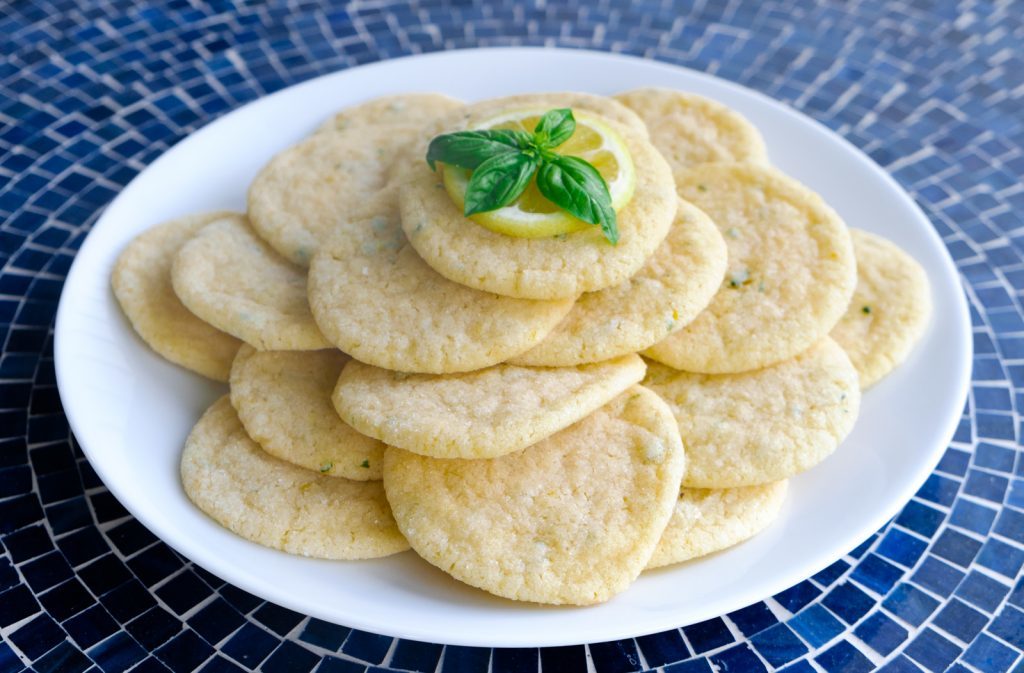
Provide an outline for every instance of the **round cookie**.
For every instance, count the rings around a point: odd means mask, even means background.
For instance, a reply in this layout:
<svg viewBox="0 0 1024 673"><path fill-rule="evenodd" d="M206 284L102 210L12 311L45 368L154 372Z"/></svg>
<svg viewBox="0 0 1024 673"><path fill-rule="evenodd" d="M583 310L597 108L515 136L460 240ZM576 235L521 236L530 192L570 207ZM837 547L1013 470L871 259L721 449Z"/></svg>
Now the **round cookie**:
<svg viewBox="0 0 1024 673"><path fill-rule="evenodd" d="M229 215L207 225L180 249L174 261L171 274L174 291L185 305L203 320L261 350L316 350L330 346L313 321L306 297L306 277L304 271L281 258L252 232L244 215Z"/></svg>
<svg viewBox="0 0 1024 673"><path fill-rule="evenodd" d="M398 526L419 556L461 581L505 598L543 603L581 605L599 603L626 589L646 565L673 511L684 466L683 448L671 413L657 396L637 385L583 420L523 451L488 460L433 459L390 447L385 453L384 486Z"/></svg>
<svg viewBox="0 0 1024 673"><path fill-rule="evenodd" d="M248 214L255 231L285 258L300 266L308 266L314 254L333 232L340 219L360 210L367 198L385 186L392 163L421 132L419 124L364 125L329 133L318 133L276 155L258 174L248 190Z"/></svg>
<svg viewBox="0 0 1024 673"><path fill-rule="evenodd" d="M631 354L614 360L576 367L535 368L501 364L485 369L458 375L408 375L377 368L354 361L345 366L335 388L333 400L339 415L357 430L391 445L422 455L438 458L494 458L528 447L582 419L643 378L646 367L638 356Z"/></svg>
<svg viewBox="0 0 1024 673"><path fill-rule="evenodd" d="M818 195L773 168L752 164L706 164L675 176L681 196L706 212L724 235L730 259L723 285L704 312L684 328L647 350L644 354L676 369L707 373L732 373L757 369L792 358L826 336L845 311L856 284L856 268L850 236L841 218Z"/></svg>
<svg viewBox="0 0 1024 673"><path fill-rule="evenodd" d="M222 211L183 217L163 223L145 231L130 242L118 257L111 277L114 294L135 331L158 354L172 362L214 380L227 382L232 361L241 341L203 321L187 309L174 292L171 281L171 267L178 250L198 231L211 222L234 214Z"/></svg>
<svg viewBox="0 0 1024 673"><path fill-rule="evenodd" d="M514 297L536 299L563 299L617 285L632 276L663 241L671 225L678 201L668 166L651 144L639 135L619 126L637 169L636 187L632 198L617 215L620 237L616 246L609 244L597 226L579 232L551 238L516 238L491 231L464 217L442 186L440 175L431 171L425 162L410 162L396 175L401 184L400 201L403 227L412 246L431 267L450 280L480 290Z"/></svg>
<svg viewBox="0 0 1024 673"><path fill-rule="evenodd" d="M362 214L340 221L337 233L314 259L309 272L309 301L319 326L330 341L357 359L384 369L435 374L469 371L497 364L534 346L563 318L572 306L572 299L545 302L517 299L474 290L446 279L429 268L408 245L400 226L395 192L389 188L369 201Z"/></svg>
<svg viewBox="0 0 1024 673"><path fill-rule="evenodd" d="M687 202L680 201L672 228L662 244L633 277L613 287L581 295L569 313L541 343L523 354L511 359L511 363L536 366L566 366L599 361L646 349L691 322L707 305L720 286L727 264L726 246L714 223L701 211Z"/></svg>
<svg viewBox="0 0 1024 673"><path fill-rule="evenodd" d="M766 528L776 519L785 500L788 484L786 479L764 485L724 489L682 489L673 514L647 566L651 569L682 562L728 548L752 537Z"/></svg>
<svg viewBox="0 0 1024 673"><path fill-rule="evenodd" d="M319 127L316 132L334 132L367 126L390 125L424 125L463 106L463 102L442 94L432 93L414 93L378 97L343 109L337 113Z"/></svg>
<svg viewBox="0 0 1024 673"><path fill-rule="evenodd" d="M644 383L667 402L678 422L681 436L687 451L687 469L683 487L718 489L763 484L787 478L811 468L829 456L852 429L859 410L860 392L856 371L843 350L828 337L794 359L761 370L725 375L706 375L681 372L653 363L649 367Z"/></svg>
<svg viewBox="0 0 1024 673"><path fill-rule="evenodd" d="M481 124L509 111L526 110L537 110L544 111L559 108L588 111L625 128L629 131L646 139L648 135L648 130L641 118L636 112L613 98L580 92L551 92L541 93L518 94L504 97L488 99L466 105L444 116L439 117L433 125L428 126L428 140L436 134L476 128ZM424 143L423 154L427 150Z"/></svg>
<svg viewBox="0 0 1024 673"><path fill-rule="evenodd" d="M924 270L915 260L893 243L879 236L852 228L851 233L857 263L858 281L849 307L831 333L832 338L846 351L859 374L862 389L869 388L903 362L924 332L931 314L931 297L928 279Z"/></svg>
<svg viewBox="0 0 1024 673"><path fill-rule="evenodd" d="M767 154L763 138L757 128L736 111L716 101L694 94L670 89L651 87L636 89L618 94L613 97L637 113L646 124L652 142L667 160L674 171L684 170L700 164L712 162L740 162L745 161L767 163Z"/></svg>
<svg viewBox="0 0 1024 673"><path fill-rule="evenodd" d="M224 527L253 542L290 553L325 559L362 559L386 556L408 549L408 545L397 528L380 482L359 482L325 476L297 467L266 454L246 433L225 394L206 411L187 438L181 461L181 477L186 495L204 512Z"/></svg>
<svg viewBox="0 0 1024 673"><path fill-rule="evenodd" d="M351 358L336 350L306 351L257 351L246 344L239 350L231 370L230 387L231 402L247 432L267 453L285 461L323 474L360 481L380 480L384 446L378 441L356 431L338 417L331 404L332 391L345 364Z"/></svg>

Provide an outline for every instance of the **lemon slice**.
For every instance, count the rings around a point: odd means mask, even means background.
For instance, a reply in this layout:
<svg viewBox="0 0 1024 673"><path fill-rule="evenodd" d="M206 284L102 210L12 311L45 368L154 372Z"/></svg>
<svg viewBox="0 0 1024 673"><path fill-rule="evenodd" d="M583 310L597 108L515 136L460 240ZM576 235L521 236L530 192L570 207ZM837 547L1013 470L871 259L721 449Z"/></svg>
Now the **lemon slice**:
<svg viewBox="0 0 1024 673"><path fill-rule="evenodd" d="M613 209L619 211L632 197L635 185L635 169L624 140L615 130L595 117L575 112L576 130L568 140L552 150L557 153L579 157L589 162L598 170L608 185ZM571 215L544 197L537 186L534 178L521 196L514 202L497 210L474 214L469 218L490 230L514 237L533 238L549 237L575 232L594 226ZM478 129L516 129L532 133L545 110L522 110L507 113L483 122ZM461 211L464 207L465 195L471 172L454 166L443 165L442 169L445 189Z"/></svg>

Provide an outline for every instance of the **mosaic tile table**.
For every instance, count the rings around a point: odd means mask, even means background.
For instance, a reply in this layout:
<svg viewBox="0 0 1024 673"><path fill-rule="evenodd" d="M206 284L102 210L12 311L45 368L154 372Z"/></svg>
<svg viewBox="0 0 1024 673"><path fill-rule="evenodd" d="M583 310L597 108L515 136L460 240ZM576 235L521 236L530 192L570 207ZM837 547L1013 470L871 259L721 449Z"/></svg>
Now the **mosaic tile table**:
<svg viewBox="0 0 1024 673"><path fill-rule="evenodd" d="M305 671L633 671L661 667L671 673L721 671L1024 671L1024 459L1018 447L1019 411L1024 402L1024 7L1011 2L916 0L910 3L837 2L683 3L614 0L530 3L426 0L409 5L380 0L333 4L291 0L258 6L243 3L10 1L0 5L0 550L0 671ZM180 558L130 517L102 486L70 436L53 379L52 326L62 280L91 223L122 186L171 144L225 112L275 90L326 72L399 55L459 47L520 44L582 47L631 53L707 71L779 98L837 130L887 168L924 208L958 263L972 308L976 354L972 390L959 430L934 474L893 522L829 568L772 598L717 619L633 640L538 650L486 650L397 640L313 620L246 594Z"/></svg>

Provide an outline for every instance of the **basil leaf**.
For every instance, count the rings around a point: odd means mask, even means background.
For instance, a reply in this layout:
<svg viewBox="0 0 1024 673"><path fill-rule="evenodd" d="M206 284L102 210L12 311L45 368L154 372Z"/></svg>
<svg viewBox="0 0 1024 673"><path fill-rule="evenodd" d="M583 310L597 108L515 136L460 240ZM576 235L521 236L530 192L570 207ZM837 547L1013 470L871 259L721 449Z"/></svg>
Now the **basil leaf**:
<svg viewBox="0 0 1024 673"><path fill-rule="evenodd" d="M494 210L507 205L520 196L528 185L540 160L535 156L518 151L498 154L478 165L471 175L466 191L464 213L467 217L476 213Z"/></svg>
<svg viewBox="0 0 1024 673"><path fill-rule="evenodd" d="M498 129L459 132L437 136L429 143L426 159L432 170L435 169L435 162L440 161L450 165L472 170L488 159L499 154L517 151L527 146L531 139L530 134L522 131Z"/></svg>
<svg viewBox="0 0 1024 673"><path fill-rule="evenodd" d="M543 115L535 128L533 139L537 146L542 149L549 149L559 146L571 137L575 131L576 123L571 109L566 108L550 110Z"/></svg>
<svg viewBox="0 0 1024 673"><path fill-rule="evenodd" d="M592 224L599 224L607 240L615 245L619 237L616 214L611 205L611 197L604 179L592 165L578 157L555 155L545 160L538 171L537 182L538 188L546 198L579 219Z"/></svg>

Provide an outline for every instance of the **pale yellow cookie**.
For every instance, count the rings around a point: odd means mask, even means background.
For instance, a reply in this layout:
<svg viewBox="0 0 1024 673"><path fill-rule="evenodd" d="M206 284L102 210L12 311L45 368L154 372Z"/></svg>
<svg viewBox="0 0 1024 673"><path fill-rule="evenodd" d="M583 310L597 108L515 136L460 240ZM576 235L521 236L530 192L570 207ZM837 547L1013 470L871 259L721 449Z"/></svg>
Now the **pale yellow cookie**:
<svg viewBox="0 0 1024 673"><path fill-rule="evenodd" d="M438 118L434 124L426 127L430 135L477 128L483 123L509 111L530 110L547 110L565 108L589 112L611 121L644 138L648 137L648 130L641 118L636 112L613 98L580 92L552 92L521 94L484 100L466 105Z"/></svg>
<svg viewBox="0 0 1024 673"><path fill-rule="evenodd" d="M330 346L313 321L306 297L306 276L304 270L291 264L279 256L252 232L244 215L230 215L214 221L202 229L180 249L174 261L171 274L175 293L190 310L205 321L261 350L316 350Z"/></svg>
<svg viewBox="0 0 1024 673"><path fill-rule="evenodd" d="M515 297L537 299L563 299L617 285L634 275L664 239L671 225L678 201L667 164L647 140L619 126L636 168L636 187L631 199L618 214L619 240L616 245L609 244L597 226L559 237L543 238L518 238L491 231L464 217L442 186L439 174L432 172L425 162L409 162L395 178L401 182L400 202L403 227L412 246L432 268L453 281L476 289Z"/></svg>
<svg viewBox="0 0 1024 673"><path fill-rule="evenodd" d="M407 549L408 545L397 528L380 482L359 482L320 475L277 459L264 452L246 433L226 394L207 410L188 436L181 460L181 477L186 494L204 512L224 527L253 542L293 554L328 559L361 559L387 556Z"/></svg>
<svg viewBox="0 0 1024 673"><path fill-rule="evenodd" d="M856 267L849 232L840 217L817 194L774 169L756 164L706 164L676 175L680 195L705 211L722 231L730 259L722 286L705 311L687 326L646 351L645 355L677 369L708 373L733 373L761 368L794 357L827 335L845 311L856 284Z"/></svg>
<svg viewBox="0 0 1024 673"><path fill-rule="evenodd" d="M856 371L843 350L827 336L823 341L795 358L762 370L726 375L706 375L681 372L651 362L644 383L666 401L676 417L687 454L687 471L683 483L685 487L706 488L726 488L762 484L790 477L814 466L829 456L852 429L859 410L860 392Z"/></svg>
<svg viewBox="0 0 1024 673"><path fill-rule="evenodd" d="M376 98L344 108L320 126L318 132L334 132L367 126L392 125L424 125L464 105L462 101L438 93L414 93L410 94L390 95Z"/></svg>
<svg viewBox="0 0 1024 673"><path fill-rule="evenodd" d="M315 253L337 227L339 220L359 210L368 197L385 186L391 165L399 154L420 135L421 128L419 124L364 125L331 133L317 133L274 157L261 171L250 186L248 194L248 213L255 231L283 256L298 265L307 266Z"/></svg>
<svg viewBox="0 0 1024 673"><path fill-rule="evenodd" d="M177 252L195 233L211 222L234 214L222 211L178 218L147 230L131 241L118 258L111 277L114 294L135 331L158 354L172 362L214 380L227 381L232 361L241 341L205 322L189 311L174 292L171 281L171 266Z"/></svg>
<svg viewBox="0 0 1024 673"><path fill-rule="evenodd" d="M776 519L784 503L788 485L786 479L764 485L724 489L682 489L673 514L646 569L678 563L726 549L752 537L766 528Z"/></svg>
<svg viewBox="0 0 1024 673"><path fill-rule="evenodd" d="M440 458L495 458L527 447L578 421L644 378L645 365L638 356L631 354L609 361L576 367L542 368L501 365L459 375L408 375L377 368L354 361L345 366L335 388L333 400L339 415L357 430L391 445L422 455Z"/></svg>
<svg viewBox="0 0 1024 673"><path fill-rule="evenodd" d="M695 94L669 89L652 87L637 89L618 94L614 98L636 112L646 124L653 144L663 155L675 171L684 170L703 163L748 161L767 163L767 154L763 138L757 128L736 111L716 101Z"/></svg>
<svg viewBox="0 0 1024 673"><path fill-rule="evenodd" d="M506 598L543 603L581 605L599 603L626 589L648 562L673 511L684 466L683 448L671 413L656 395L637 385L581 421L523 451L488 460L432 459L391 447L385 452L384 485L399 527L420 556L461 581Z"/></svg>
<svg viewBox="0 0 1024 673"><path fill-rule="evenodd" d="M238 352L231 371L230 386L231 401L248 433L269 454L298 466L324 474L360 481L381 479L383 445L378 441L356 431L338 417L331 403L331 395L342 369L350 358L338 350L304 351L257 351L246 344Z"/></svg>
<svg viewBox="0 0 1024 673"><path fill-rule="evenodd" d="M342 350L365 363L393 370L436 374L468 371L494 365L522 352L540 342L570 310L573 300L539 301L517 299L475 290L445 279L427 266L407 243L400 226L395 193L387 189L367 203L364 215L343 219L334 238L314 259L309 271L309 301L318 324L328 339Z"/></svg>
<svg viewBox="0 0 1024 673"><path fill-rule="evenodd" d="M925 331L931 314L931 297L928 279L924 270L915 260L893 243L881 237L854 228L851 232L857 262L858 278L857 286L847 311L830 334L847 353L859 373L862 390L869 388L903 362Z"/></svg>
<svg viewBox="0 0 1024 673"><path fill-rule="evenodd" d="M568 314L540 344L510 361L516 364L539 366L567 366L603 360L645 349L691 322L708 304L720 286L727 262L726 246L714 223L701 211L687 202L680 201L672 228L662 244L633 277L613 287L582 295Z"/></svg>

